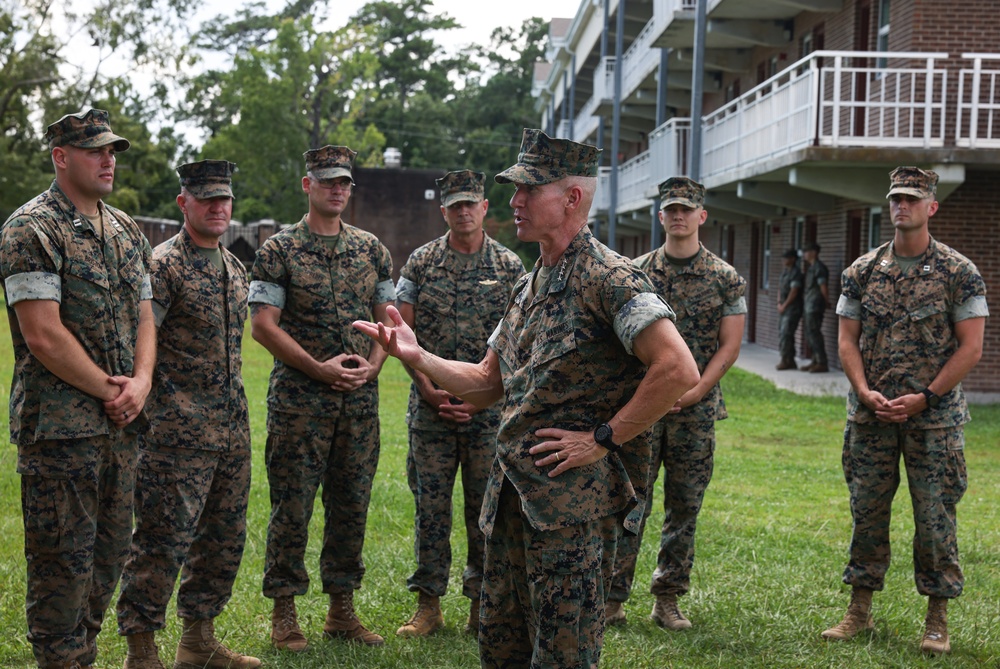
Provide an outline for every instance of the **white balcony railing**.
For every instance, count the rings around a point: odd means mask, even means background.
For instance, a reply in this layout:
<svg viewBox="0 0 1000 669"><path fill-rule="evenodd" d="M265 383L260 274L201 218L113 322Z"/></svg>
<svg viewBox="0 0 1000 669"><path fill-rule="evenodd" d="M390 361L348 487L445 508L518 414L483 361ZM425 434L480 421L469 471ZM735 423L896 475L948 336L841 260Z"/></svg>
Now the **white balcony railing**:
<svg viewBox="0 0 1000 669"><path fill-rule="evenodd" d="M689 144L690 118L674 118L661 125L650 134L649 149L628 160L619 166L618 187L618 211L629 211L648 205L650 195L654 193L659 182L668 177L688 173L687 148ZM600 168L598 186L591 214L598 211L605 212L610 208L610 168Z"/></svg>
<svg viewBox="0 0 1000 669"><path fill-rule="evenodd" d="M703 118L703 155L702 175L706 179L745 169L811 145L838 147L858 146L931 148L943 146L945 137L947 72L935 65L948 54L937 53L817 51L809 55L737 99ZM866 64L881 58L898 65L880 68Z"/></svg>
<svg viewBox="0 0 1000 669"><path fill-rule="evenodd" d="M960 69L956 117L956 145L965 148L1000 148L1000 54L965 53L962 58L973 60L973 67Z"/></svg>

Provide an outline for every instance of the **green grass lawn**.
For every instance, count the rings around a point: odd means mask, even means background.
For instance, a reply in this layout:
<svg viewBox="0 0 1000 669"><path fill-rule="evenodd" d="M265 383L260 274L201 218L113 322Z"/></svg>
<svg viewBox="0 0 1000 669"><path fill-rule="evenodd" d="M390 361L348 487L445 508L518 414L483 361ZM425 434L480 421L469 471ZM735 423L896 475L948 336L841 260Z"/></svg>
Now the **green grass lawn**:
<svg viewBox="0 0 1000 669"><path fill-rule="evenodd" d="M691 594L681 603L695 627L683 633L665 633L647 619L654 598L647 592L656 552L656 531L646 537L641 551L635 592L626 606L628 625L607 632L602 667L910 667L947 666L1000 668L1000 406L976 406L966 433L970 486L959 508L961 560L966 574L966 593L950 607L953 654L945 659L922 658L918 650L925 604L913 586L911 559L912 516L905 481L897 496L893 527L894 562L884 592L875 594L875 632L848 643L824 643L819 632L840 619L850 595L840 581L851 528L846 488L840 466L845 399L798 397L735 368L723 382L731 418L719 423L715 474L701 516ZM301 623L313 646L305 655L280 654L268 645L270 604L260 593L266 526L269 510L263 458L269 355L247 336L244 371L249 396L255 454L248 541L233 600L217 622L217 631L234 649L259 656L271 667L478 667L476 641L461 632L469 604L460 594L465 532L457 522L450 593L442 600L447 628L430 639L400 640L393 633L411 614L415 599L404 587L412 568L412 500L405 478L406 432L404 419L408 380L400 365L391 359L381 377L382 453L370 511L365 556L367 575L356 602L363 621L388 639L384 648L360 648L320 639L326 599L316 587L298 601ZM23 538L14 447L6 443L6 423L0 460L0 667L34 667L25 635ZM126 644L116 633L113 609L100 636L97 668L122 667ZM168 627L158 635L162 657L170 667L181 628L171 609ZM12 356L6 327L0 337L0 383L6 408ZM307 558L311 574L316 578L322 513L316 513ZM456 517L461 518L461 495L455 499ZM662 512L655 511L650 525L658 526Z"/></svg>

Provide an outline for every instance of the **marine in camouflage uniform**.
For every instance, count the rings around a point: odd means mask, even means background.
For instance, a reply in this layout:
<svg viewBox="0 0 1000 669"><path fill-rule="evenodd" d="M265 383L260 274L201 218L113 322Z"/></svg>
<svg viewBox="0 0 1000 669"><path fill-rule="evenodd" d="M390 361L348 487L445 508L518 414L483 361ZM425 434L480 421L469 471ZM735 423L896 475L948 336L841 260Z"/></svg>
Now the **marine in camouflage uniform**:
<svg viewBox="0 0 1000 669"><path fill-rule="evenodd" d="M814 373L824 373L828 371L828 365L822 326L825 311L829 305L829 269L818 257L821 248L818 243L812 243L805 248L805 260L808 266L804 275L804 308L803 331L813 355L812 363L800 369Z"/></svg>
<svg viewBox="0 0 1000 669"><path fill-rule="evenodd" d="M517 184L511 202L520 240L540 242L541 258L531 273L517 282L503 319L490 337L487 355L479 364L446 361L420 349L411 331L392 309L395 328L382 332L371 323L357 325L407 364L417 368L449 391L481 407L504 397L497 448L479 524L487 538L480 626L480 655L482 667L596 667L603 642L605 597L609 589L615 550L622 527L635 533L642 516L650 453L645 431L697 382L697 366L672 323L673 313L635 266L594 239L585 224L595 190L599 150L591 146L549 137L536 129L525 129L517 164L496 176L497 182Z"/></svg>
<svg viewBox="0 0 1000 669"><path fill-rule="evenodd" d="M744 294L746 283L733 267L699 244L699 229L706 219L704 186L686 177L671 177L660 184L661 208L659 216L667 237L664 246L635 260L635 264L647 274L658 294L676 310L676 326L694 356L702 379L655 425L649 491L653 489L661 464L665 470L663 507L665 513L651 592L658 598L651 619L668 629L683 629L691 625L677 607L677 597L688 593L694 556L696 521L714 467L715 421L728 417L718 381L738 358L747 310ZM643 530L637 535L626 535L620 543L607 613L610 624L626 622L622 603L630 594ZM647 504L643 524L652 508Z"/></svg>
<svg viewBox="0 0 1000 669"><path fill-rule="evenodd" d="M112 132L107 111L95 109L65 116L49 126L46 134L57 173L52 187L14 212L0 231L0 262L15 360L9 410L11 442L17 444L27 567L27 635L39 667L90 667L97 656L96 638L120 575L130 541L138 432L147 428L143 407L150 385L155 357L155 329L150 305L149 244L130 217L100 200L112 191L116 152L128 150L130 143Z"/></svg>
<svg viewBox="0 0 1000 669"><path fill-rule="evenodd" d="M119 633L129 640L125 669L160 668L153 633L165 627L165 612L180 571L177 614L185 623L174 669L209 666L251 669L261 662L232 652L214 640L213 622L229 601L244 549L251 468L250 433L247 402L241 375L241 344L247 312L248 282L243 264L218 241L230 225L233 196L231 178L236 165L224 160L206 160L177 167L183 192L176 199L185 219L180 233L154 248L151 272L154 314L158 330L158 357L148 409L152 431L141 439L135 498L135 529L117 606Z"/></svg>
<svg viewBox="0 0 1000 669"><path fill-rule="evenodd" d="M303 651L307 642L297 623L293 597L306 593L309 581L304 562L309 523L317 490L322 484L325 524L320 569L323 591L332 597L324 629L325 634L380 645L383 638L363 628L353 611L353 590L360 588L365 569L362 554L368 505L379 455L378 374L386 357L384 351L350 326L356 319L384 320L385 308L395 299L389 250L373 235L340 220L353 188L351 167L356 153L345 147L327 146L304 153L308 172L301 184L309 199L309 211L301 221L268 238L257 252L249 295L253 336L276 357L268 388L268 437L265 456L270 489L271 513L268 529L263 594L276 600L272 618L272 641L277 647Z"/></svg>
<svg viewBox="0 0 1000 669"><path fill-rule="evenodd" d="M778 302L779 324L779 349L781 358L776 368L781 370L798 368L795 361L795 335L803 313L803 296L804 276L797 263L798 253L793 249L789 249L783 255L784 268L779 278L779 297Z"/></svg>
<svg viewBox="0 0 1000 669"><path fill-rule="evenodd" d="M843 272L842 293L836 309L840 319L840 357L852 386L848 396L848 417L842 459L854 522L849 561L842 580L853 588L851 604L843 621L822 636L843 640L872 627L871 592L882 589L890 557L889 531L891 506L899 481L900 454L905 464L914 516L913 558L917 591L930 598L921 649L934 654L951 650L946 621L947 601L962 594L964 579L959 564L956 531L956 506L967 488L963 425L971 419L960 380L975 366L981 354L987 308L984 281L970 260L929 236L928 221L939 208L935 196L937 174L914 167L901 167L891 172L890 209L895 230L893 241L861 257Z"/></svg>
<svg viewBox="0 0 1000 669"><path fill-rule="evenodd" d="M425 636L444 625L439 599L446 592L451 563L452 493L457 472L461 466L468 556L463 574L463 594L471 600L467 631L477 632L485 539L477 523L494 454L499 417L498 404L478 412L475 406L436 387L424 374L409 369L412 379L408 406L409 450L407 460L407 479L415 501L415 549L417 568L407 581L408 589L418 592L418 610L396 633L403 636ZM468 170L450 172L436 182L441 192L441 211L450 232L416 249L402 268L396 289L398 309L425 349L443 358L472 362L480 359L493 328L501 319L514 282L525 273L520 257L487 235L481 226L489 205L484 196L485 174Z"/></svg>

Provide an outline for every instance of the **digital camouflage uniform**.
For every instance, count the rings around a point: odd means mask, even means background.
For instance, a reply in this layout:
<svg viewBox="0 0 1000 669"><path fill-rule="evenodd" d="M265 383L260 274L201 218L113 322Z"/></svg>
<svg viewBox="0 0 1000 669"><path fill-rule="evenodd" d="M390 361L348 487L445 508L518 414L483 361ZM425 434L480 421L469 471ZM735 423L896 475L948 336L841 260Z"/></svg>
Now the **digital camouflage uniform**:
<svg viewBox="0 0 1000 669"><path fill-rule="evenodd" d="M309 579L304 562L308 527L318 486L322 485L325 522L320 571L324 593L349 592L359 588L364 572L362 553L368 504L379 455L378 381L370 381L350 392L336 390L275 358L268 391L268 437L265 454L272 510L268 527L263 594L270 598L301 595L307 591ZM304 219L267 239L258 251L252 272L249 303L273 306L281 310L280 327L316 360L324 361L344 352L368 358L372 341L351 326L354 320L370 319L376 306L394 300L389 250L372 234L342 223L335 249L331 250L310 229Z"/></svg>
<svg viewBox="0 0 1000 669"><path fill-rule="evenodd" d="M799 288L799 293L797 297L779 316L779 350L782 361L795 361L795 335L803 313L803 296L804 276L797 262L790 267L784 267L779 279L779 303L784 303L793 288Z"/></svg>
<svg viewBox="0 0 1000 669"><path fill-rule="evenodd" d="M649 435L639 436L595 463L571 469L552 479L527 451L540 440L533 433L542 426L585 431L612 418L633 395L646 369L632 353L634 338L653 321L675 315L628 260L604 247L585 226L574 238L535 295L531 289L532 273L517 282L506 313L488 342L499 358L505 397L495 458L479 523L488 537L480 633L481 658L483 667L597 666L603 641L605 601L610 588L616 544L622 527L636 533L642 516L650 458Z"/></svg>
<svg viewBox="0 0 1000 669"><path fill-rule="evenodd" d="M699 402L676 413L667 413L653 429L652 463L648 488L651 494L662 463L665 472L663 504L665 515L662 527L656 570L653 574L651 592L655 595L684 595L688 590L694 557L696 521L713 469L715 438L714 422L728 417L720 386L716 384ZM691 351L701 374L718 348L722 318L746 313L745 281L732 266L710 252L702 245L698 254L687 266L678 267L670 263L663 247L632 261L648 275L656 291L676 311L676 327ZM625 601L630 594L643 527L638 535L626 535L620 543L610 600ZM646 505L643 524L650 514L651 505Z"/></svg>
<svg viewBox="0 0 1000 669"><path fill-rule="evenodd" d="M122 431L106 415L102 401L71 386L46 369L29 351L12 306L23 300L57 300L62 324L75 336L93 362L109 376L133 374L141 301L151 299L148 271L151 249L135 222L123 212L99 202L103 223L103 241L87 218L81 215L55 182L48 190L13 212L0 233L0 274L3 278L15 360L9 407L11 442L17 444L27 567L26 608L29 639L39 666L61 666L77 660L82 666L92 665L97 653L96 638L120 575L130 541L138 433L148 425L141 415ZM75 146L82 146L79 135L128 148L128 142L110 134L106 113L94 109L86 115L67 116L49 128L50 145L62 145L57 133L77 133Z"/></svg>
<svg viewBox="0 0 1000 669"><path fill-rule="evenodd" d="M843 462L854 523L848 564L842 580L853 587L882 590L890 559L889 527L892 500L899 483L899 458L901 453L906 469L915 522L913 553L916 587L922 595L952 599L962 593L963 577L959 564L956 531L956 507L967 487L963 425L971 419L960 383L941 398L938 408L927 408L901 424L880 423L872 410L862 403L853 388L849 391ZM904 273L896 263L891 242L858 258L842 275L842 294L836 310L840 317L861 321L860 348L867 385L889 399L920 391L932 381L957 348L953 323L964 319L988 316L984 281L974 265L958 252L932 239L925 253Z"/></svg>
<svg viewBox="0 0 1000 669"><path fill-rule="evenodd" d="M147 403L152 430L141 442L136 488L135 529L117 608L119 631L123 636L158 630L165 626L165 612L179 571L183 568L177 607L178 617L189 620L215 619L228 602L243 553L251 469L248 409L241 373L241 344L247 312L248 282L243 264L220 243L219 248L225 270L221 271L195 245L186 228L154 249L152 269L153 307L158 329L158 353L154 381ZM196 191L195 197L213 197Z"/></svg>
<svg viewBox="0 0 1000 669"><path fill-rule="evenodd" d="M446 590L451 562L452 492L457 471L461 465L468 550L463 579L463 594L473 600L480 597L485 539L477 523L494 453L499 419L499 403L475 413L467 424L440 419L437 407L432 406L421 396L416 384L411 384L407 416L410 448L407 459L408 482L415 499L415 550L418 566L407 582L409 589L440 597ZM481 360L490 334L503 315L514 282L525 273L520 257L485 234L482 248L471 261L451 250L449 243L450 232L416 249L402 268L396 290L397 300L414 305L414 328L419 342L427 351L446 359L473 362Z"/></svg>
<svg viewBox="0 0 1000 669"><path fill-rule="evenodd" d="M822 324L827 304L820 287L829 284L829 271L826 265L817 257L814 262L810 264L804 275L804 312L803 327L805 336L812 353L814 363L823 366L827 365L827 359Z"/></svg>

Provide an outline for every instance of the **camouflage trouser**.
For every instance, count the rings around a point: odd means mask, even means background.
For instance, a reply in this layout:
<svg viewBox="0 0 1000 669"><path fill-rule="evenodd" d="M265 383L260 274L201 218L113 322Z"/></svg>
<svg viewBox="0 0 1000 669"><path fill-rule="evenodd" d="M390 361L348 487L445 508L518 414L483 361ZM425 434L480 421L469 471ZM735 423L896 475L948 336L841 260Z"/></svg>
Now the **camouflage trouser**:
<svg viewBox="0 0 1000 669"><path fill-rule="evenodd" d="M135 499L135 528L130 552L123 574L117 609L119 634L127 635L158 630L165 626L165 612L179 572L183 568L176 613L183 619L213 619L219 615L229 600L242 556L246 534L246 518L251 468L250 451L222 452L192 449L158 448L145 441L139 455Z"/></svg>
<svg viewBox="0 0 1000 669"><path fill-rule="evenodd" d="M310 580L304 563L309 524L318 487L322 484L322 500L325 511L323 544L320 559L320 575L324 593L346 592L359 588L365 571L362 555L368 506L378 461L380 441L378 416L376 410L366 415L336 415L319 417L271 412L265 458L270 489L271 514L268 526L263 585L263 595L272 598L305 594Z"/></svg>
<svg viewBox="0 0 1000 669"><path fill-rule="evenodd" d="M496 446L496 433L435 432L410 429L409 434L410 445L407 460L408 481L415 500L415 551L418 567L406 583L410 591L420 591L439 597L445 594L451 565L452 493L457 471L461 467L464 498L464 518L468 544L466 565L463 574L463 594L471 599L478 599L481 590L485 537L477 524Z"/></svg>
<svg viewBox="0 0 1000 669"><path fill-rule="evenodd" d="M797 329L803 313L801 308L797 309L788 308L783 313L779 315L779 350L782 360L794 360L795 356L795 338Z"/></svg>
<svg viewBox="0 0 1000 669"><path fill-rule="evenodd" d="M485 669L496 667L567 668L597 667L604 638L604 607L612 573L616 544L621 531L620 519L613 516L553 531L540 531L533 528L522 514L517 492L509 481L503 480L493 534L487 539L486 560L481 604L480 649L481 666Z"/></svg>
<svg viewBox="0 0 1000 669"><path fill-rule="evenodd" d="M850 586L881 590L890 561L889 531L892 501L900 480L899 457L903 457L913 509L915 529L913 553L916 586L921 595L949 598L959 597L965 581L959 565L956 530L956 507L967 487L963 430L961 426L940 429L908 430L894 424L877 423L863 424L848 422L844 438L843 466L849 490L853 525L849 562L844 572L843 581Z"/></svg>
<svg viewBox="0 0 1000 669"><path fill-rule="evenodd" d="M814 363L826 365L827 360L824 337L822 330L822 324L825 312L821 310L815 311L806 311L804 315L803 326L804 333L809 346L812 352L812 359Z"/></svg>
<svg viewBox="0 0 1000 669"><path fill-rule="evenodd" d="M21 476L21 486L27 572L26 610L29 640L39 667L62 666L74 660L85 666L93 664L97 654L96 639L120 575L130 543L137 444L136 435L112 429L112 434L83 439L45 440L18 448L18 472Z"/></svg>
<svg viewBox="0 0 1000 669"><path fill-rule="evenodd" d="M654 447L648 489L652 494L661 464L665 473L663 506L665 514L662 526L656 569L652 577L651 592L655 595L683 595L689 590L691 569L694 563L696 520L713 473L715 440L715 421L681 422L667 420L658 423L653 432L654 444L659 443L659 448ZM647 503L639 534L624 533L619 542L614 575L609 600L626 601L631 591L639 548L652 505Z"/></svg>

